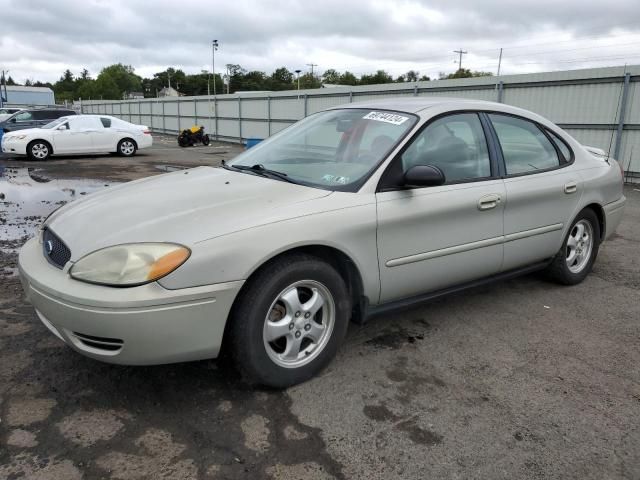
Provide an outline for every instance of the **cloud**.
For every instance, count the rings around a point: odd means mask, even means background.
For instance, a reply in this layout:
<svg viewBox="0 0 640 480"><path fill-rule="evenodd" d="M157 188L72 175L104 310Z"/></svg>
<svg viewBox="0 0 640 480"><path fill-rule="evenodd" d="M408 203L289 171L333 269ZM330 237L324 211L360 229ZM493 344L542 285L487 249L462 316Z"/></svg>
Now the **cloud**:
<svg viewBox="0 0 640 480"><path fill-rule="evenodd" d="M221 72L226 63L239 64L248 69L271 71L280 66L305 69L308 63L317 63L319 72L329 68L364 73L382 68L396 75L412 68L435 77L440 70L450 72L456 69L454 49L463 48L469 52L464 58L464 67L496 71L499 47L504 47L503 73L513 73L640 62L640 12L635 1L615 0L598 2L543 0L532 2L451 0L370 0L270 1L248 0L191 3L161 0L154 1L84 0L0 0L3 27L0 33L1 68L10 70L10 75L20 82L27 78L55 81L67 67L76 73L86 67L95 77L105 65L119 62L132 65L145 77L172 65L191 73L211 69L211 40L218 39L221 47L216 56L216 70Z"/></svg>

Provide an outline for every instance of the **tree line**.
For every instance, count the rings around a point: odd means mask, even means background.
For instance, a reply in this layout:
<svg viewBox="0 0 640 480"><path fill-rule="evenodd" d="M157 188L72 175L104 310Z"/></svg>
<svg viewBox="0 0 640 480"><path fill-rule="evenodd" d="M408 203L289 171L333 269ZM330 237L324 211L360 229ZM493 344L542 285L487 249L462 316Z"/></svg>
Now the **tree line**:
<svg viewBox="0 0 640 480"><path fill-rule="evenodd" d="M80 99L88 100L103 99L115 100L125 98L134 92L141 94L145 97L156 97L163 88L170 86L183 95L190 96L212 94L214 90L211 73L204 71L194 74L188 74L180 69L170 68L154 74L151 78L144 78L136 74L133 67L119 63L103 68L94 80L86 68L76 76L67 68L58 81L51 83L29 80L24 81L24 86L49 87L54 91L57 102L70 101ZM382 69L370 74L357 75L348 71L340 72L334 69L328 69L321 76L307 72L299 76L285 67L276 68L271 74L256 70L248 71L235 63L226 65L228 89L231 94L240 91L274 91L298 89L298 82L301 89L320 88L323 84L344 85L352 86L411 82L432 80L426 75L421 75L417 70L411 70L394 78L391 74ZM492 76L491 72L473 71L462 68L450 74L440 72L439 79L465 78L483 76ZM227 87L221 74L215 73L215 90L217 94L226 93ZM12 78L8 76L6 85L18 85Z"/></svg>

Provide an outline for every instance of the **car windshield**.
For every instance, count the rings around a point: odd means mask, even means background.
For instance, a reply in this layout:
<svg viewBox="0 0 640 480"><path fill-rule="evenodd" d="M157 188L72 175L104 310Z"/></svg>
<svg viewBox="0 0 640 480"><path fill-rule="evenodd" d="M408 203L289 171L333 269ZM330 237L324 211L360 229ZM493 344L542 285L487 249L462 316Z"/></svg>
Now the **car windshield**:
<svg viewBox="0 0 640 480"><path fill-rule="evenodd" d="M385 110L355 109L350 108L326 111L311 116L246 151L227 164L227 168L241 168L246 172L265 175L272 173L272 178L330 190L356 191L368 176L402 139L418 120L413 114Z"/></svg>
<svg viewBox="0 0 640 480"><path fill-rule="evenodd" d="M41 128L46 129L52 129L65 122L68 120L66 117L61 117L41 127Z"/></svg>

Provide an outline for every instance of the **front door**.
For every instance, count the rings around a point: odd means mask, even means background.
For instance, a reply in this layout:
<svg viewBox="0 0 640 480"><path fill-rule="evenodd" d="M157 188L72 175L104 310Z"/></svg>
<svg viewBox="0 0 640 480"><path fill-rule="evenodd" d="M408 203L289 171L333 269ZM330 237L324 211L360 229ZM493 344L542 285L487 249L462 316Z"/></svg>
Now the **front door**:
<svg viewBox="0 0 640 480"><path fill-rule="evenodd" d="M79 153L85 153L94 151L93 141L92 137L95 130L95 124L87 121L90 117L78 116L80 117L70 118L65 124L66 128L60 128L56 129L53 135L54 141L54 150L56 154Z"/></svg>
<svg viewBox="0 0 640 480"><path fill-rule="evenodd" d="M435 165L444 172L446 180L445 185L410 189L394 188L382 180L383 190L377 193L379 266L381 281L381 302L392 301L438 290L497 273L502 269L503 241L504 183L498 176L495 160L490 157L482 121L477 113L458 113L439 118L429 123L394 162L386 174L396 169L392 176L399 178L397 168L405 172L414 165Z"/></svg>
<svg viewBox="0 0 640 480"><path fill-rule="evenodd" d="M35 128L38 126L36 121L33 116L32 112L27 111L23 111L18 113L7 122L7 130L12 131L26 129Z"/></svg>

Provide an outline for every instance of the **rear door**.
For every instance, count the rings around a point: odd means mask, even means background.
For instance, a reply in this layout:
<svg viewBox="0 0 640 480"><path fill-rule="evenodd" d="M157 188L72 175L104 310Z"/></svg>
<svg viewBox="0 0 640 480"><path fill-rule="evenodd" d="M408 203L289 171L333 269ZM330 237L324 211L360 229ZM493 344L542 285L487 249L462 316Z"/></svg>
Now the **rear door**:
<svg viewBox="0 0 640 480"><path fill-rule="evenodd" d="M506 114L490 113L488 115L497 137L504 162L506 198L504 217L505 241L503 270L508 270L550 258L558 252L566 226L576 208L582 193L582 181L571 165L572 153L568 146L542 126L524 118Z"/></svg>
<svg viewBox="0 0 640 480"><path fill-rule="evenodd" d="M117 147L117 142L120 134L114 128L112 119L108 117L97 117L96 130L93 134L93 140L95 151L100 152L115 152Z"/></svg>
<svg viewBox="0 0 640 480"><path fill-rule="evenodd" d="M43 109L41 110L34 110L33 115L35 126L40 127L45 125L58 118L59 118L59 115L54 114L52 110Z"/></svg>
<svg viewBox="0 0 640 480"><path fill-rule="evenodd" d="M487 123L483 124L478 114L465 112L445 116L434 120L418 133L400 156L394 160L384 177L401 178L407 170L416 165L435 165L443 171L447 180L445 185L407 189L386 185L383 177L382 191L377 193L379 266L381 281L381 303L430 292L498 273L502 267L503 243L504 183L499 177L495 155L490 156L485 134Z"/></svg>

